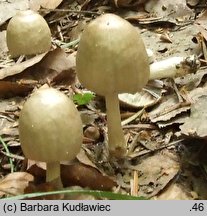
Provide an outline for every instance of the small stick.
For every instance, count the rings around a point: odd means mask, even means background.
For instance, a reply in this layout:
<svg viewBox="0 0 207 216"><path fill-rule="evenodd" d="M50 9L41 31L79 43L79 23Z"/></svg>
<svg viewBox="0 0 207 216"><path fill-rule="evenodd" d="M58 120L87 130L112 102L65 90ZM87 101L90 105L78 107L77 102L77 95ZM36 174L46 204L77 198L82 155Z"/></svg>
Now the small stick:
<svg viewBox="0 0 207 216"><path fill-rule="evenodd" d="M104 13L96 12L89 11L83 10L79 11L75 10L65 9L40 9L40 11L44 11L57 12L64 12L75 13L84 14L99 15L100 15Z"/></svg>
<svg viewBox="0 0 207 216"><path fill-rule="evenodd" d="M131 195L134 196L138 196L139 185L138 184L138 173L135 169L133 173L133 178L131 186Z"/></svg>
<svg viewBox="0 0 207 216"><path fill-rule="evenodd" d="M9 161L11 168L11 173L14 172L14 166L12 158L11 159L11 154L8 148L6 143L4 141L0 135L0 141L2 144L7 154L10 155L9 157Z"/></svg>

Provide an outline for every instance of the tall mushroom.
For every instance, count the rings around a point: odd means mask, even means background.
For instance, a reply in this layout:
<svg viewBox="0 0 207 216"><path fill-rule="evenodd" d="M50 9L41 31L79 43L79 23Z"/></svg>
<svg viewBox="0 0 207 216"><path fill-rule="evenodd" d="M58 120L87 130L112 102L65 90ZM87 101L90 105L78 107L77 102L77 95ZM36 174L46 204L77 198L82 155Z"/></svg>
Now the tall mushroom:
<svg viewBox="0 0 207 216"><path fill-rule="evenodd" d="M17 57L21 55L29 55L42 53L50 50L51 44L51 33L48 25L44 18L40 15L35 12L30 10L25 10L27 11L21 11L16 14L9 22L7 28L6 39L7 37L7 45L10 53L12 57Z"/></svg>
<svg viewBox="0 0 207 216"><path fill-rule="evenodd" d="M116 15L110 14L105 14L92 21L85 29L80 40L76 60L77 74L80 81L86 88L90 89L100 95L105 96L108 126L109 151L117 157L123 156L126 152L126 143L121 126L120 112L119 105L118 94L121 93L128 92L133 93L141 90L147 82L150 75L148 59L145 47L140 35L136 29L130 23Z"/></svg>
<svg viewBox="0 0 207 216"><path fill-rule="evenodd" d="M51 88L37 90L27 101L26 101L20 114L19 123L19 133L22 150L26 157L38 161L42 161L47 163L46 181L49 182L54 181L58 188L62 186L60 175L60 161L74 159L77 154L80 150L82 142L82 124L80 116L74 104L66 95L55 89Z"/></svg>

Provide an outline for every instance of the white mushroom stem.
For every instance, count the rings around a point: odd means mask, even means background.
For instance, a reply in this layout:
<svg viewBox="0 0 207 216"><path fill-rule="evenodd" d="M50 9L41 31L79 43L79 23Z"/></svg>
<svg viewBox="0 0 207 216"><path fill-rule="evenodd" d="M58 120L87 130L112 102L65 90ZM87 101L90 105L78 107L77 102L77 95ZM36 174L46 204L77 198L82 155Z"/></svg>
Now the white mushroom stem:
<svg viewBox="0 0 207 216"><path fill-rule="evenodd" d="M199 66L199 64L195 56L190 56L188 57L171 57L167 59L152 63L151 65L150 63L150 80L166 78L172 78L177 76L181 76L187 73L191 70L194 65Z"/></svg>
<svg viewBox="0 0 207 216"><path fill-rule="evenodd" d="M47 162L46 178L46 182L53 182L56 187L57 185L57 188L62 188L62 186L63 188L61 179L60 174L61 176L60 169L60 162L49 162L48 164Z"/></svg>
<svg viewBox="0 0 207 216"><path fill-rule="evenodd" d="M170 77L175 77L175 75L179 73L180 70L183 70L183 67L179 64L184 61L184 58L182 57L172 57L161 61L155 62L150 65L150 80L157 79L165 78Z"/></svg>
<svg viewBox="0 0 207 216"><path fill-rule="evenodd" d="M127 147L122 128L121 124L121 120L119 102L118 96L115 92L114 94L106 95L105 97L107 113L108 134L108 142L109 152L116 155L121 156L123 156L126 152L126 147Z"/></svg>
<svg viewBox="0 0 207 216"><path fill-rule="evenodd" d="M155 59L154 54L152 50L147 48L146 50L147 52L149 63L149 64L153 63Z"/></svg>

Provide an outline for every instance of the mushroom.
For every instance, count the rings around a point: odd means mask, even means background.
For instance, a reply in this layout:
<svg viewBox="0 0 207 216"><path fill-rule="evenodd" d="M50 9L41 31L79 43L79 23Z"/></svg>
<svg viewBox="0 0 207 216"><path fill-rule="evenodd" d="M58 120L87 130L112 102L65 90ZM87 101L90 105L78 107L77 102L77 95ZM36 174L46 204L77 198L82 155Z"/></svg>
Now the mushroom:
<svg viewBox="0 0 207 216"><path fill-rule="evenodd" d="M12 57L17 57L21 55L29 55L42 53L50 50L51 44L51 34L50 29L47 23L43 17L35 12L30 10L25 10L27 11L21 11L16 14L9 22L7 28L6 39L7 37L7 45L10 53Z"/></svg>
<svg viewBox="0 0 207 216"><path fill-rule="evenodd" d="M144 87L148 80L150 72L149 67L148 58L145 47L140 35L135 27L133 27L130 23L116 15L110 14L105 14L92 21L85 29L82 34L79 44L76 59L76 64L77 74L80 81L85 87L105 97L107 113L109 150L111 154L120 157L125 155L127 147L123 131L121 125L120 110L119 105L118 94L126 92L134 93L141 90Z"/></svg>
<svg viewBox="0 0 207 216"><path fill-rule="evenodd" d="M194 72L200 67L200 63L197 58L196 56L192 55L188 57L175 56L160 61L154 62L151 64L150 65L150 80L168 78L174 78L178 76L182 76L189 73L190 72Z"/></svg>
<svg viewBox="0 0 207 216"><path fill-rule="evenodd" d="M53 181L57 187L62 187L60 175L60 161L67 160L71 160L75 158L81 147L83 136L81 119L79 113L74 104L66 95L55 89L51 88L39 89L26 101L20 114L19 121L19 133L21 146L24 154L27 158L38 161L42 161L47 163L46 179L47 183Z"/></svg>

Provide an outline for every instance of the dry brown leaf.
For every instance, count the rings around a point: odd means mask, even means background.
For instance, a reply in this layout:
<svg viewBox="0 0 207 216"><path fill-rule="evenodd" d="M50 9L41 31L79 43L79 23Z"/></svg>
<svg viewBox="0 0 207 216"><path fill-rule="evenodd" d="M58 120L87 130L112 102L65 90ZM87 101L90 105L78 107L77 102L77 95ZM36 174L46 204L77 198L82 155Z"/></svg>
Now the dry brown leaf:
<svg viewBox="0 0 207 216"><path fill-rule="evenodd" d="M167 127L174 124L179 124L179 125L184 123L188 117L188 114L186 113L184 114L182 114L175 117L167 121L161 121L156 123L160 129L161 128Z"/></svg>
<svg viewBox="0 0 207 216"><path fill-rule="evenodd" d="M8 50L6 42L6 31L2 31L1 33L0 31L0 57L1 57L5 56Z"/></svg>
<svg viewBox="0 0 207 216"><path fill-rule="evenodd" d="M62 165L61 166L61 174L63 185L66 187L73 185L77 185L83 187L88 187L92 189L99 190L111 190L115 185L116 187L116 183L107 176L103 176L97 169L81 164L76 164L72 165L68 165L70 166Z"/></svg>
<svg viewBox="0 0 207 216"><path fill-rule="evenodd" d="M60 5L60 3L64 0L41 0L40 2L42 7L48 9L54 9Z"/></svg>
<svg viewBox="0 0 207 216"><path fill-rule="evenodd" d="M203 86L205 87L200 87L196 88L189 92L187 96L188 96L189 100L193 102L194 103L202 96L207 96L207 86Z"/></svg>
<svg viewBox="0 0 207 216"><path fill-rule="evenodd" d="M1 25L16 14L19 10L27 10L29 7L28 0L14 0L10 1L0 1L0 12L1 10L0 17L0 25Z"/></svg>
<svg viewBox="0 0 207 216"><path fill-rule="evenodd" d="M175 109L174 110L170 110L170 108L168 113L166 110L166 113L160 113L162 114L156 117L151 117L151 120L153 123L161 121L168 121L172 119L178 115L178 114L185 113L190 109L190 104L186 104L188 105L182 107L182 104L181 107L175 107Z"/></svg>
<svg viewBox="0 0 207 216"><path fill-rule="evenodd" d="M6 68L0 70L0 79L5 79L2 81L0 81L0 97L9 97L19 95L26 95L29 91L33 89L36 84L41 83L41 84L48 83L64 84L68 85L72 84L75 80L75 59L74 55L69 55L67 56L63 50L58 48L54 50L47 53L41 54L33 58L21 63L13 65L13 66Z"/></svg>
<svg viewBox="0 0 207 216"><path fill-rule="evenodd" d="M182 126L180 126L181 132L186 135L191 136L203 138L206 138L207 136L207 124L206 126L207 118L206 112L207 102L207 97L205 96L201 96L197 101L196 103L192 105L191 109L191 113L190 116Z"/></svg>
<svg viewBox="0 0 207 216"><path fill-rule="evenodd" d="M0 80L4 79L4 78L18 74L25 70L26 68L30 67L35 64L39 62L47 53L43 53L43 54L38 55L32 58L21 63L18 63L10 67L4 68L0 70Z"/></svg>
<svg viewBox="0 0 207 216"><path fill-rule="evenodd" d="M30 0L29 3L31 9L36 11L40 9L40 7L47 9L54 9L58 7L61 3L64 0Z"/></svg>
<svg viewBox="0 0 207 216"><path fill-rule="evenodd" d="M116 7L124 7L135 6L136 5L145 3L147 0L134 0L136 1L130 0L113 0L114 3Z"/></svg>
<svg viewBox="0 0 207 216"><path fill-rule="evenodd" d="M8 81L0 81L0 97L7 98L17 96L24 96L33 89L33 85L29 85L29 84L27 85L19 83L12 82Z"/></svg>
<svg viewBox="0 0 207 216"><path fill-rule="evenodd" d="M159 153L149 157L145 158L142 159L138 165L134 166L134 169L139 171L138 172L142 175L139 176L139 191L138 195L141 196L147 197L151 197L157 194L174 178L177 174L180 168L178 157L178 156L172 154L165 151L161 152L163 153Z"/></svg>
<svg viewBox="0 0 207 216"><path fill-rule="evenodd" d="M189 18L193 15L193 11L188 7L187 6L186 1L180 0L174 0L173 2L170 0L161 0L157 1L153 0L149 0L146 4L145 6L145 10L152 14L153 14L159 17L163 17L167 16L168 18L170 17L177 18L184 17Z"/></svg>
<svg viewBox="0 0 207 216"><path fill-rule="evenodd" d="M35 72L32 72L33 70L37 71L35 75L39 82L49 82L62 83L67 84L69 85L73 83L75 79L75 69L74 71L75 65L75 58L73 54L67 56L65 52L62 49L58 48L48 53L39 63L40 64L35 65L35 67L31 69L31 74Z"/></svg>
<svg viewBox="0 0 207 216"><path fill-rule="evenodd" d="M92 189L103 190L110 190L113 188L112 187L116 186L116 183L107 176L105 176L101 173L95 168L85 165L78 163L77 164L67 165L65 165L61 164L61 177L64 187L75 186L88 187ZM35 165L31 166L27 172L28 172L34 176L35 180L35 182L42 183L45 181L45 177L46 171L35 164Z"/></svg>
<svg viewBox="0 0 207 216"><path fill-rule="evenodd" d="M152 122L154 123L160 121L167 121L182 113L184 113L190 109L190 104L188 103L182 102L184 103L179 103L179 101L176 95L169 95L168 97L162 98L161 103L154 109L149 113L149 117Z"/></svg>
<svg viewBox="0 0 207 216"><path fill-rule="evenodd" d="M191 73L184 76L175 78L175 83L179 85L180 86L185 86L185 89L191 90L192 89L196 89L194 88L198 87L201 82L203 78L207 73L207 70L205 69L198 69L200 70L196 73L195 74Z"/></svg>
<svg viewBox="0 0 207 216"><path fill-rule="evenodd" d="M194 198L190 192L184 187L178 184L172 184L170 185L162 192L157 196L153 198L155 199L158 200L193 200Z"/></svg>
<svg viewBox="0 0 207 216"><path fill-rule="evenodd" d="M195 25L201 33L207 42L207 11L205 10L200 16L200 17L196 19L195 24Z"/></svg>
<svg viewBox="0 0 207 216"><path fill-rule="evenodd" d="M200 0L187 0L187 2L186 0L187 4L193 7L197 5L198 4Z"/></svg>
<svg viewBox="0 0 207 216"><path fill-rule="evenodd" d="M57 188L53 182L48 182L50 183L42 183L37 185L32 183L29 184L27 188L25 188L25 194L28 193L44 192L48 192L57 190L60 188ZM32 200L58 200L63 199L64 195L62 194L55 194L55 195L39 196L35 198L32 198Z"/></svg>
<svg viewBox="0 0 207 216"><path fill-rule="evenodd" d="M74 67L75 63L74 56L72 55L67 56L65 53L62 49L59 48L54 50L47 53L44 58L43 58L36 64L31 67L28 68L20 74L13 77L12 78L14 81L14 78L18 81L22 83L31 83L31 81L43 84L46 83L66 84L69 85L73 83L75 79L75 74Z"/></svg>
<svg viewBox="0 0 207 216"><path fill-rule="evenodd" d="M133 0L114 0L114 3L116 7L122 6L126 6L130 4L129 3Z"/></svg>
<svg viewBox="0 0 207 216"><path fill-rule="evenodd" d="M83 149L81 149L77 156L77 159L83 164L94 168L98 170L97 166L89 159L87 155Z"/></svg>
<svg viewBox="0 0 207 216"><path fill-rule="evenodd" d="M33 177L31 174L24 172L16 172L8 174L5 178L0 181L0 196L7 195L18 195L23 194L26 187L28 186L29 182L33 181L34 178Z"/></svg>

